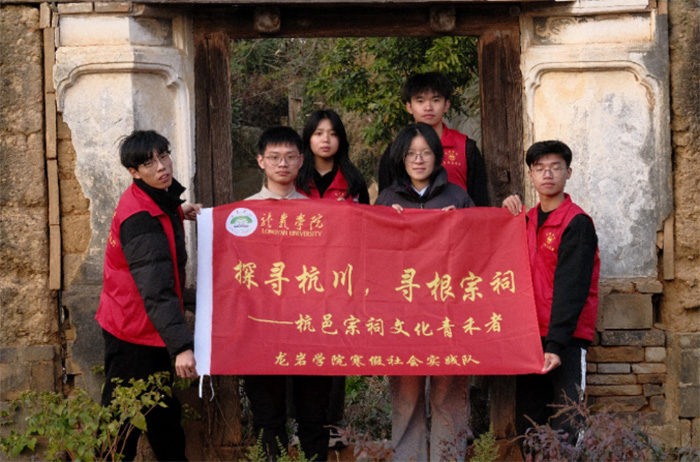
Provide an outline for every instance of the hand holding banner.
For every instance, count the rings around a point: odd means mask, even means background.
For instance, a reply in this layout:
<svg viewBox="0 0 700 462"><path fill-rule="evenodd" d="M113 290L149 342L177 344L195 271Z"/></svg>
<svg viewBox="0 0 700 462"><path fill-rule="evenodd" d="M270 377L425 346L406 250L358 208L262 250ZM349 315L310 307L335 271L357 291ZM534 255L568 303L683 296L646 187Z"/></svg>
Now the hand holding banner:
<svg viewBox="0 0 700 462"><path fill-rule="evenodd" d="M541 371L543 357L534 304L523 217L515 218L503 209L481 208L448 211L432 210L406 210L400 215L390 208L340 204L325 205L323 201L246 201L203 210L198 220L198 277L195 351L199 374L395 375L521 374Z"/></svg>

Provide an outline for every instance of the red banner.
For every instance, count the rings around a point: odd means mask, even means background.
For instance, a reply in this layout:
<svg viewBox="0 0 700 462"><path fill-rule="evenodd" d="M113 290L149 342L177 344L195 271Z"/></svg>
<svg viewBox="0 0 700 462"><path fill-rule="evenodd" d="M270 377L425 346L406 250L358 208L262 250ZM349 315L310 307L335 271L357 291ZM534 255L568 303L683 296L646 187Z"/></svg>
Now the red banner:
<svg viewBox="0 0 700 462"><path fill-rule="evenodd" d="M390 208L306 200L288 201L245 201L215 208L199 220L211 219L211 249L203 249L200 225L199 253L211 255L211 273L207 275L206 261L199 260L198 279L210 277L210 283L198 283L207 296L198 299L197 323L210 323L211 332L197 328L198 364L208 367L199 357L210 352L210 368L199 373L224 374L398 375L522 374L541 371L543 358L534 305L523 217L515 218L502 208L477 208L445 212L438 210L406 210L400 214ZM211 300L210 309L199 306L207 298ZM210 345L200 345L210 334Z"/></svg>

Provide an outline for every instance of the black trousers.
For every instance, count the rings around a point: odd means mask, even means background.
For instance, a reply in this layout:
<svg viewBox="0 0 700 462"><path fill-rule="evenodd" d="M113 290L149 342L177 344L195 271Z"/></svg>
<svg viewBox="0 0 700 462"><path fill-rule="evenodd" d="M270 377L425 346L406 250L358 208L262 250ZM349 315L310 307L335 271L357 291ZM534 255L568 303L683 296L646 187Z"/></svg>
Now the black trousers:
<svg viewBox="0 0 700 462"><path fill-rule="evenodd" d="M128 386L129 379L147 379L149 375L159 372L171 372L171 386L173 374L171 359L166 347L154 347L135 344L118 339L108 332L103 330L103 334L105 341L105 365L106 381L102 395L102 405L107 406L111 402L114 389L113 378L121 378L123 386ZM186 461L185 450L185 434L180 424L181 414L181 404L173 397L165 396L163 401L168 407L157 406L146 415L147 435L150 444L156 456L159 461ZM124 443L123 461L131 461L135 458L140 430L134 429Z"/></svg>
<svg viewBox="0 0 700 462"><path fill-rule="evenodd" d="M573 403L579 403L582 398L582 392L585 388L586 349L578 346L569 346L562 353L560 357L562 365L547 374L531 374L518 376L516 380L516 428L520 436L533 424L524 416L527 416L540 426L549 423L552 429L565 431L568 435L567 441L571 444L575 444L578 438L575 422L582 421L577 413L566 413L553 417L561 409L550 405L557 405L569 406Z"/></svg>
<svg viewBox="0 0 700 462"><path fill-rule="evenodd" d="M340 425L344 417L345 401L345 394L346 376L332 376L332 383L329 398L329 403L327 411L327 419L330 424L335 425Z"/></svg>
<svg viewBox="0 0 700 462"><path fill-rule="evenodd" d="M292 376L292 393L298 427L298 435L302 449L307 459L315 455L318 462L327 461L329 436L328 422L326 416L332 378L327 376ZM286 450L289 441L286 429L287 414L286 397L287 376L245 376L244 389L250 401L256 438L261 438L263 446L274 460L280 455L278 443Z"/></svg>

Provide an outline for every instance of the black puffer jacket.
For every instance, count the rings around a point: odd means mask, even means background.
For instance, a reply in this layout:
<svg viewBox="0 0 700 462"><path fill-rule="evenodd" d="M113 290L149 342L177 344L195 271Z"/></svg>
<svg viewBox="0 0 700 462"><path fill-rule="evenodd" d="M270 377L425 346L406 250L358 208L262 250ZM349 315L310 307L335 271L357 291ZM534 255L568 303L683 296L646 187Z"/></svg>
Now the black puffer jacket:
<svg viewBox="0 0 700 462"><path fill-rule="evenodd" d="M130 272L142 297L147 315L162 338L169 352L173 357L188 349L193 349L193 336L185 324L184 315L180 308L180 300L174 289L175 274L167 237L158 219L145 212L140 212L129 217L121 224L120 237L123 252L129 266ZM151 197L172 222L175 240L180 287L182 294L185 283L185 267L187 259L184 230L178 214L178 208L183 201L179 198L185 188L175 180L167 191L151 187L141 180L135 180L136 185Z"/></svg>
<svg viewBox="0 0 700 462"><path fill-rule="evenodd" d="M463 189L447 181L447 173L444 168L440 166L439 171L423 196L419 196L412 187L410 181L406 178L395 178L393 184L382 191L376 200L375 205L380 205L391 206L394 204L398 204L405 208L441 209L448 206L453 205L458 209L476 206L467 192Z"/></svg>

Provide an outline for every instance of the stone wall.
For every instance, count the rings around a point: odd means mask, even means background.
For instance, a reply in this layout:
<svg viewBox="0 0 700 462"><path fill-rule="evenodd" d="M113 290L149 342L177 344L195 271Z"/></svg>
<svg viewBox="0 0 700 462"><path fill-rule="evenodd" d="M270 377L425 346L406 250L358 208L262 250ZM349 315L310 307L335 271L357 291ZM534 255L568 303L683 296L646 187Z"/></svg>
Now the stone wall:
<svg viewBox="0 0 700 462"><path fill-rule="evenodd" d="M700 176L700 80L700 2L688 0L668 1L670 24L672 126L674 157L674 188L675 218L674 247L663 252L673 251L673 265L664 276L664 294L660 302L661 319L669 331L668 348L669 379L667 389L673 408L669 414L678 417L680 422L681 442L700 446L700 188L697 183Z"/></svg>
<svg viewBox="0 0 700 462"><path fill-rule="evenodd" d="M0 7L0 63L0 190L0 398L3 408L22 391L30 388L38 390L54 390L60 377L57 359L58 330L56 293L49 290L49 251L47 181L44 138L43 46L38 7L4 5Z"/></svg>
<svg viewBox="0 0 700 462"><path fill-rule="evenodd" d="M632 417L644 415L660 437L672 446L700 445L700 192L697 183L700 173L700 8L698 0L658 1L650 9L648 0L581 0L574 2L531 4L521 14L526 143L555 136L570 141L576 156L571 187L573 197L592 213L600 232L605 277L601 284L601 307L595 342L589 351L588 392L594 402L611 406ZM49 240L47 178L44 125L44 72L39 7L27 6L0 6L0 82L0 257L0 407L24 389L57 389L64 355L67 375L95 394L102 382L90 373L91 366L101 364L102 341L93 318L99 296L105 235L114 205L129 179L116 159L116 138L136 128L160 128L174 142L177 176L189 184L194 172L191 17L123 3L58 4L62 18L55 82L63 117L58 117L56 142L60 193L62 252L62 304L49 288ZM59 304L64 328L59 334Z"/></svg>

